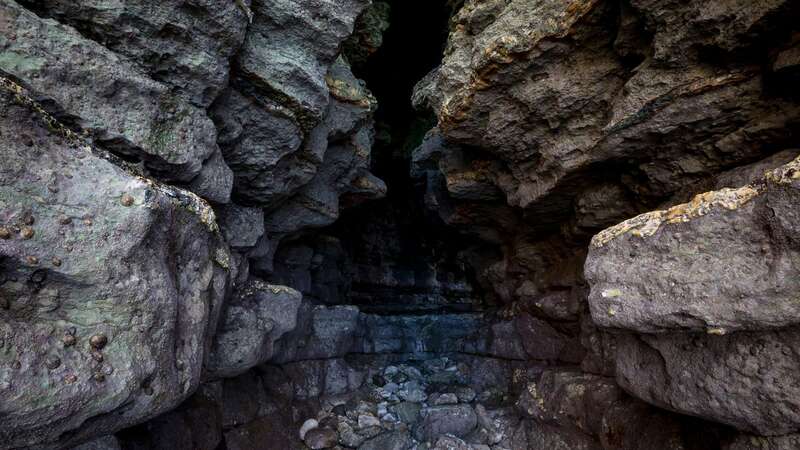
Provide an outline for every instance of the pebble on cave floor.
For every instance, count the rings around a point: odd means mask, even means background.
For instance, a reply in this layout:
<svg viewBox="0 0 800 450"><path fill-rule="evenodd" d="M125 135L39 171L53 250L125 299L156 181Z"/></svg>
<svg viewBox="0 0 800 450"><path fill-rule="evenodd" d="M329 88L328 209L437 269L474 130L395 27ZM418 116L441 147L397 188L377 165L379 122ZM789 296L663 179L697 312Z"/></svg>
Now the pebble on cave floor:
<svg viewBox="0 0 800 450"><path fill-rule="evenodd" d="M463 364L447 357L442 357L420 361L407 361L403 363L383 366L359 389L349 394L324 401L316 417L307 418L300 431L307 449L336 448L356 448L360 450L446 450L495 450L510 449L510 432L519 418L509 414L510 406L497 401L497 393L490 390L478 393L467 385L467 375Z"/></svg>

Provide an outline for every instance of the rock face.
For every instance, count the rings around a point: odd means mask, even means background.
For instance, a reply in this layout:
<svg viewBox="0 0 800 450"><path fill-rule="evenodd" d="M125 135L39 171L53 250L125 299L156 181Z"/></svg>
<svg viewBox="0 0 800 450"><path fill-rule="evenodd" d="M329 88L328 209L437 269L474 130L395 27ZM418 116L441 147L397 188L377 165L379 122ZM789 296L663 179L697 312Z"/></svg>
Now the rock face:
<svg viewBox="0 0 800 450"><path fill-rule="evenodd" d="M646 333L673 330L704 331L719 333L741 330L760 330L797 325L800 320L800 306L796 302L800 281L800 247L795 237L798 233L796 205L800 202L800 158L767 174L753 184L700 194L688 203L638 216L600 233L593 239L586 266L586 279L592 286L589 300L594 321L603 327L622 328Z"/></svg>
<svg viewBox="0 0 800 450"><path fill-rule="evenodd" d="M800 435L799 396L800 180L800 96L800 3L787 0L433 0L426 2L351 0L0 0L0 449L248 450L262 447L296 449L442 449L727 450L795 448Z"/></svg>
<svg viewBox="0 0 800 450"><path fill-rule="evenodd" d="M702 335L626 336L618 341L617 379L623 387L642 399L668 409L731 425L739 429L762 435L781 435L800 430L796 391L798 384L797 366L798 334L796 329L777 332L740 332L725 336Z"/></svg>
<svg viewBox="0 0 800 450"><path fill-rule="evenodd" d="M220 327L216 332L208 366L208 370L212 376L231 377L239 374L272 358L275 353L275 342L288 332L294 329L297 321L297 313L302 298L301 294L293 289L282 286L268 285L256 279L240 287L228 301L222 316Z"/></svg>
<svg viewBox="0 0 800 450"><path fill-rule="evenodd" d="M627 336L618 340L617 375L621 385L641 398L667 408L735 426L739 429L765 435L784 434L797 431L800 424L795 414L792 389L799 384L796 378L796 310L797 255L795 215L800 185L800 158L766 173L759 180L739 188L728 188L699 195L690 203L638 216L600 233L593 240L586 266L587 280L593 285L589 299L594 321L603 326L630 330L641 333L701 331L706 335L679 334Z"/></svg>
<svg viewBox="0 0 800 450"><path fill-rule="evenodd" d="M3 313L0 328L3 343L0 366L4 445L9 447L52 446L116 431L175 407L199 385L201 372L229 280L230 253L219 234L212 209L196 195L147 180L119 167L45 113L22 88L2 78L3 117L0 123L3 157L0 219L4 237L1 241Z"/></svg>
<svg viewBox="0 0 800 450"><path fill-rule="evenodd" d="M37 97L41 97L50 112L89 134L96 143L127 157L140 159L156 175L173 182L189 182L203 170L203 163L217 152L215 126L202 110L183 101L165 85L149 78L132 63L93 41L86 39L73 29L50 20L43 20L10 0L1 4L3 20L0 24L2 35L15 38L2 40L0 71L24 83ZM229 195L231 186L229 182L221 191L208 193L224 201Z"/></svg>
<svg viewBox="0 0 800 450"><path fill-rule="evenodd" d="M133 60L154 79L172 86L186 99L197 106L206 107L214 100L228 80L230 59L241 45L247 30L250 1L220 3L211 1L194 1L190 3L174 0L154 4L146 1L111 2L99 0L66 1L62 0L24 0L19 2L31 8L41 16L53 17L76 28L83 34L101 42L106 47Z"/></svg>

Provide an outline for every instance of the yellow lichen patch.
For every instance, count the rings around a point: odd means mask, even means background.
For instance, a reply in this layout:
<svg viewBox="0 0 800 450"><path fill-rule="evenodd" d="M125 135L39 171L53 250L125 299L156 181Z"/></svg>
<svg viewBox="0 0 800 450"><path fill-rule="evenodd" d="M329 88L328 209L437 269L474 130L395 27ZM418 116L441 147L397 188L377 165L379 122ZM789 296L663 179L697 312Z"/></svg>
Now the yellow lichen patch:
<svg viewBox="0 0 800 450"><path fill-rule="evenodd" d="M439 109L439 125L442 130L446 130L469 116L468 112L476 92L495 85L488 81L488 76L496 72L503 66L508 65L519 59L523 59L545 39L562 39L572 34L582 18L586 16L599 4L599 0L573 0L568 2L559 0L540 5L532 15L536 20L516 34L501 34L481 47L471 49L477 57L468 80L462 81L454 93L445 98ZM459 41L469 31L460 23L454 29L450 36L450 41ZM465 5L456 17L467 18L473 10Z"/></svg>
<svg viewBox="0 0 800 450"><path fill-rule="evenodd" d="M619 289L613 288L615 289L609 289L602 291L601 296L604 298L616 298L622 296L622 291Z"/></svg>
<svg viewBox="0 0 800 450"><path fill-rule="evenodd" d="M706 333L710 335L714 335L721 336L726 334L728 332L723 328L718 328L720 327L716 328L710 328L706 330Z"/></svg>
<svg viewBox="0 0 800 450"><path fill-rule="evenodd" d="M712 191L696 195L690 202L674 206L666 210L649 212L630 219L603 231L594 236L592 240L592 245L599 248L614 239L628 233L636 237L645 238L653 235L665 224L684 223L705 215L716 209L723 208L729 210L736 210L750 201L761 193L761 189L755 184L735 189L727 188L716 191Z"/></svg>
<svg viewBox="0 0 800 450"><path fill-rule="evenodd" d="M797 157L796 159L780 167L765 173L765 179L769 182L776 184L791 184L800 179L800 157Z"/></svg>
<svg viewBox="0 0 800 450"><path fill-rule="evenodd" d="M356 179L353 183L354 186L360 189L370 191L382 191L384 190L383 186L378 185L372 178L365 176L361 176Z"/></svg>
<svg viewBox="0 0 800 450"><path fill-rule="evenodd" d="M330 76L326 76L326 83L332 96L340 101L357 105L366 108L372 107L376 101L370 92L361 86L355 86L344 80L336 79Z"/></svg>

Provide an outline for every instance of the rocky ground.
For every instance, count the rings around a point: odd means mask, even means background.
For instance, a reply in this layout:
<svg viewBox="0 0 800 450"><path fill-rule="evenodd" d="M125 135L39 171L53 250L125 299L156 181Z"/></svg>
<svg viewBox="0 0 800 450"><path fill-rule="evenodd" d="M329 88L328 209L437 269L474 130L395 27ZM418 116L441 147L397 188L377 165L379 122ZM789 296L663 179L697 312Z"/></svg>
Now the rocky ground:
<svg viewBox="0 0 800 450"><path fill-rule="evenodd" d="M790 0L162 0L0 0L0 450L153 450L343 449L784 450L800 448L800 227L800 96L800 5Z"/></svg>

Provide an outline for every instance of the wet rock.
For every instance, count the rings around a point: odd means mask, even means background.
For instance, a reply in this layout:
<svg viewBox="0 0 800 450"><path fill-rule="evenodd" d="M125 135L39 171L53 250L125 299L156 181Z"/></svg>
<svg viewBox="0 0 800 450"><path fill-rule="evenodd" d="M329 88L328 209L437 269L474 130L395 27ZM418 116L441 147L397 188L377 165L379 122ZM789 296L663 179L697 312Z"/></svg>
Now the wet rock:
<svg viewBox="0 0 800 450"><path fill-rule="evenodd" d="M13 389L0 391L0 408L6 417L0 428L9 447L44 446L69 447L71 442L108 434L174 408L197 388L229 278L229 251L220 237L211 207L194 194L133 175L114 163L99 150L91 148L50 117L45 116L25 91L2 79L0 98L6 116L0 122L3 162L0 172L0 197L6 207L0 211L0 223L14 219L15 212L28 208L36 219L36 235L29 240L0 241L0 251L4 256L4 274L18 281L2 283L0 297L15 299L0 321L0 334L6 343L0 360L0 380L12 381ZM7 2L0 7L18 20L17 25L31 24L26 33L55 25L41 23ZM44 174L66 174L56 194L31 181ZM64 231L59 219L64 215L87 218ZM57 356L63 363L51 372L40 370L51 356ZM91 342L103 355L102 363L88 356ZM40 266L32 268L24 260L32 254L40 258ZM134 198L134 205L124 206L119 201L124 192ZM27 147L23 134L36 140L36 148ZM65 346L64 336L68 334L75 339L75 345ZM25 371L26 377L15 376L13 366ZM52 30L52 36L64 36L65 29ZM56 257L63 263L51 266L52 257ZM24 45L47 45L44 41ZM39 283L26 283L33 276Z"/></svg>
<svg viewBox="0 0 800 450"><path fill-rule="evenodd" d="M800 273L793 262L800 254L800 248L793 237L797 232L795 205L800 204L800 158L769 172L757 182L735 189L728 188L698 195L689 203L641 215L598 234L593 240L586 266L586 275L591 287L589 301L594 321L603 327L622 328L642 332L657 332L671 330L691 330L722 334L737 330L759 330L796 325L800 314L795 297L800 285ZM633 254L636 263L630 263Z"/></svg>
<svg viewBox="0 0 800 450"><path fill-rule="evenodd" d="M215 127L202 110L184 102L164 85L147 77L128 61L95 42L84 38L73 29L50 20L43 20L13 2L3 2L2 15L8 18L3 29L4 36L14 34L17 38L4 40L0 53L10 56L2 59L0 69L21 81L45 102L50 111L67 119L86 132L98 143L115 152L142 159L150 171L168 181L189 182L200 173L204 161L217 152Z"/></svg>
<svg viewBox="0 0 800 450"><path fill-rule="evenodd" d="M285 286L269 285L259 280L252 280L245 285L240 287L225 306L219 328L215 336L208 366L208 370L212 377L229 377L237 375L272 358L275 353L275 343L288 332L294 329L297 322L297 314L302 298L298 292Z"/></svg>

